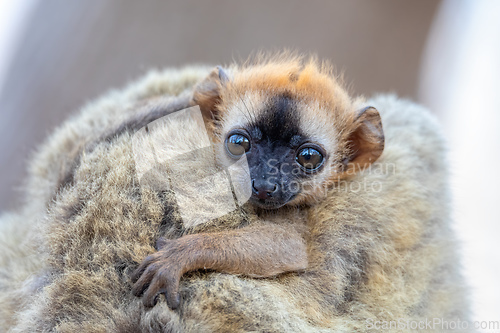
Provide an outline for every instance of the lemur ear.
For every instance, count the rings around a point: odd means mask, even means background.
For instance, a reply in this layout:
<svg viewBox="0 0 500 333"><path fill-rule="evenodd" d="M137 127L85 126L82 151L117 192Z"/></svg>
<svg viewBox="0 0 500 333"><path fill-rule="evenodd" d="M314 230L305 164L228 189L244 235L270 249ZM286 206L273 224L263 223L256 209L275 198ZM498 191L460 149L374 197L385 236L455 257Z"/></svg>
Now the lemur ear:
<svg viewBox="0 0 500 333"><path fill-rule="evenodd" d="M360 170L364 169L374 162L380 157L384 150L385 140L380 114L374 107L369 106L359 111L356 119L355 119L354 130L349 136L348 141L348 148L349 154L347 158L343 161L344 167L342 171L345 176L353 175Z"/></svg>
<svg viewBox="0 0 500 333"><path fill-rule="evenodd" d="M195 86L193 94L193 104L198 105L200 108L203 115L206 119L218 119L217 109L217 105L220 101L220 94L221 90L229 81L229 76L221 66L217 66L205 79Z"/></svg>

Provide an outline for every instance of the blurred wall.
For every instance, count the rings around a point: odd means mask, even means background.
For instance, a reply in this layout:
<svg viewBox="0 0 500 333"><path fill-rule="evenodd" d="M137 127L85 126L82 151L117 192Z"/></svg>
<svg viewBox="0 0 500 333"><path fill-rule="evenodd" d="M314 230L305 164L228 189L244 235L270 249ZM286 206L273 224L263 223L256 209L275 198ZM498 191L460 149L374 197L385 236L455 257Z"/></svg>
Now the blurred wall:
<svg viewBox="0 0 500 333"><path fill-rule="evenodd" d="M22 184L26 160L35 147L43 140L52 129L83 104L113 87L119 87L139 76L152 67L177 66L193 62L219 64L246 57L253 51L289 48L299 51L317 53L322 59L330 59L339 71L343 71L352 91L359 94L393 91L403 96L415 98L420 57L439 0L406 1L392 0L278 1L166 1L98 0L80 1L46 0L36 1L6 76L0 98L0 211L14 207Z"/></svg>
<svg viewBox="0 0 500 333"><path fill-rule="evenodd" d="M496 321L497 325L495 329L498 333L500 306L500 286L497 281L500 274L500 244L498 240L500 235L500 210L498 209L500 180L496 172L500 163L500 114L498 106L500 101L500 1L482 0L444 0L441 5L432 29L423 61L419 92L420 101L434 110L439 110L439 116L448 140L450 151L447 157L451 174L451 184L453 195L453 226L457 231L463 250L462 256L463 270L471 291L471 306L474 320L483 321Z"/></svg>

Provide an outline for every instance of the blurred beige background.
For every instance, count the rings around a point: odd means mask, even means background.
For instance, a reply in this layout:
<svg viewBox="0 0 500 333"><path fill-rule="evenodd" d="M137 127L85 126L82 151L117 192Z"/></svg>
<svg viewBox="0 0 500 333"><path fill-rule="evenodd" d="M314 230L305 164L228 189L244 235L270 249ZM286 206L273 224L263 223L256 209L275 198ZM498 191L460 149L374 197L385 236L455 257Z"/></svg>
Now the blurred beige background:
<svg viewBox="0 0 500 333"><path fill-rule="evenodd" d="M405 1L395 0L273 1L157 1L108 0L104 1L24 0L26 9L25 18L10 60L6 68L0 99L0 211L14 207L18 201L26 160L35 147L57 125L86 102L114 87L120 87L154 67L176 66L192 63L221 64L248 57L253 51L291 49L318 54L321 58L331 60L345 76L353 92L363 94L392 90L403 96L416 97L418 71L423 48L435 12L439 2L434 0Z"/></svg>

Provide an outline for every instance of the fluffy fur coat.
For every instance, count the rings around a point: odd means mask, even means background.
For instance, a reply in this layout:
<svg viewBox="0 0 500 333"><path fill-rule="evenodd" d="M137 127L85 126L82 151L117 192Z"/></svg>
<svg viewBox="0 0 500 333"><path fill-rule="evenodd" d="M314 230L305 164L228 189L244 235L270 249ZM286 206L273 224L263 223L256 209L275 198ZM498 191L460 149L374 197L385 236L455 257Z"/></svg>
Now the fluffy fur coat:
<svg viewBox="0 0 500 333"><path fill-rule="evenodd" d="M170 193L157 191L153 186L140 186L136 175L132 137L129 131L115 131L139 112L148 112L190 94L194 85L209 74L210 68L188 67L183 69L154 72L123 90L111 92L87 106L57 129L39 149L29 166L29 178L26 183L25 203L18 211L2 215L0 227L0 331L27 332L366 332L375 321L422 320L426 318L468 319L454 236L450 229L449 199L446 152L439 127L429 112L414 103L391 96L376 96L368 102L381 113L386 139L384 154L371 170L358 176L360 188L342 187L335 189L335 199L322 202L307 213L318 223L311 229L309 242L321 249L325 260L337 260L328 247L329 240L342 238L347 227L351 236L342 240L362 247L366 270L350 277L358 280L358 288L349 295L349 301L341 309L324 297L342 286L334 271L313 278L314 288L302 282L300 274L285 274L274 279L257 279L211 272L194 272L183 277L181 284L182 305L172 312L162 300L152 309L144 308L140 299L131 294L130 274L145 257L154 251L155 240L160 236L177 237L189 232L238 227L252 220L244 211L236 211L218 220L189 229L182 227ZM377 188L363 188L363 184Z"/></svg>

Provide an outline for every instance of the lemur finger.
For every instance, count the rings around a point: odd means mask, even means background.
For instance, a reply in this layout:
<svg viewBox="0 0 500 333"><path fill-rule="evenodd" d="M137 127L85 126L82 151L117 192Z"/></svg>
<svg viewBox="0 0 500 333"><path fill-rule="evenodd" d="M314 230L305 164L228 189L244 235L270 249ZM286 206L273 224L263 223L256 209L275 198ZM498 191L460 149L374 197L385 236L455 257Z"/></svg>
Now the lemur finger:
<svg viewBox="0 0 500 333"><path fill-rule="evenodd" d="M146 289L150 284L151 281L154 277L156 273L159 268L158 264L153 263L145 269L143 273L140 277L136 282L132 288L132 292L135 296L139 296L143 294Z"/></svg>
<svg viewBox="0 0 500 333"><path fill-rule="evenodd" d="M156 304L157 296L168 289L168 285L167 285L169 281L168 277L168 273L164 270L160 270L156 272L156 273L148 287L143 296L143 303L145 307L152 307Z"/></svg>
<svg viewBox="0 0 500 333"><path fill-rule="evenodd" d="M179 285L180 278L176 276L171 276L167 281L167 290L164 294L167 302L167 304L170 308L174 310L179 307L180 304Z"/></svg>
<svg viewBox="0 0 500 333"><path fill-rule="evenodd" d="M158 260L158 257L154 255L150 255L144 259L137 269L132 273L131 278L132 282L136 282L143 274L146 269L153 263Z"/></svg>

